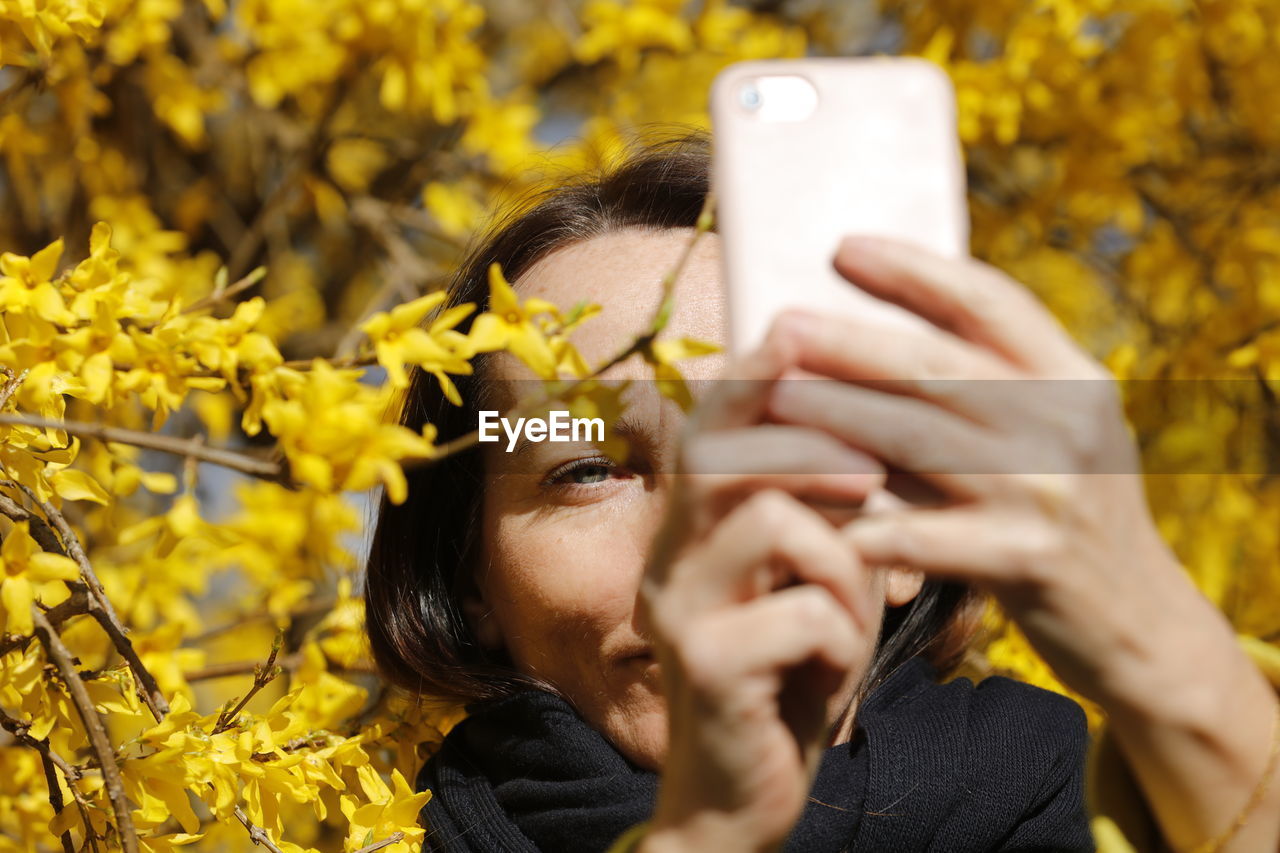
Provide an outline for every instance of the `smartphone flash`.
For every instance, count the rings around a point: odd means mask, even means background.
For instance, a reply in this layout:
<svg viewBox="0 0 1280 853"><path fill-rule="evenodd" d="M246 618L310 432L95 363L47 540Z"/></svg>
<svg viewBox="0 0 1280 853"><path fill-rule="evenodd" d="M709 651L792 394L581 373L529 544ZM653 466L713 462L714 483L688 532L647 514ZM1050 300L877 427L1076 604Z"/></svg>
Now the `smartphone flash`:
<svg viewBox="0 0 1280 853"><path fill-rule="evenodd" d="M807 118L817 109L818 95L816 88L804 77L797 75L776 75L760 77L745 81L739 91L739 104L762 122L798 122Z"/></svg>

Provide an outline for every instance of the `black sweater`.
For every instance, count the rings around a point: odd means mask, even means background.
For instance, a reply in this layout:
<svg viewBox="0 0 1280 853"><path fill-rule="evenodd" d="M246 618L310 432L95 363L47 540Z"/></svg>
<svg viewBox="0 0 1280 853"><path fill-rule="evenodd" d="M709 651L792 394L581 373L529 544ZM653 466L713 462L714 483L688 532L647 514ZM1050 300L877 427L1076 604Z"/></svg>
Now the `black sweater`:
<svg viewBox="0 0 1280 853"><path fill-rule="evenodd" d="M895 672L860 705L855 739L825 751L810 801L786 845L788 853L838 851L1093 851L1083 802L1083 768L1087 742L1084 712L1068 698L1005 678L988 678L975 686L966 678L939 685L929 664L917 658ZM424 850L454 853L505 851L603 852L627 828L652 815L659 777L630 763L557 696L536 690L473 706L420 773L417 787L434 792L421 816L428 829Z"/></svg>

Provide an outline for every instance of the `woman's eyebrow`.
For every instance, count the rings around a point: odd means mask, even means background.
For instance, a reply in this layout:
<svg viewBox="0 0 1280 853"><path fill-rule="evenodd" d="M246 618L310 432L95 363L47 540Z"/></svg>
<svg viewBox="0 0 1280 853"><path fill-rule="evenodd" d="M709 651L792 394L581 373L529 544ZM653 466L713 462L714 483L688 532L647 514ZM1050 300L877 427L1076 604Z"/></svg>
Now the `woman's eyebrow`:
<svg viewBox="0 0 1280 853"><path fill-rule="evenodd" d="M624 413L614 424L613 428L615 433L635 445L645 447L653 444L652 424L647 420L635 417ZM512 458L520 459L526 457L532 445L547 442L531 442L522 431L521 435L511 453Z"/></svg>

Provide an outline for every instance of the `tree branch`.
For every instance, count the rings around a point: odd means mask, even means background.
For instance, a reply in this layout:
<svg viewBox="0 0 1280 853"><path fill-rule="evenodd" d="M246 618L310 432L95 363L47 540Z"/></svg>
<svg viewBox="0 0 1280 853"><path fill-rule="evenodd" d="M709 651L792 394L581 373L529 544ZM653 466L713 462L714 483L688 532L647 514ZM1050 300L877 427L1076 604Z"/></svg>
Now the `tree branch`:
<svg viewBox="0 0 1280 853"><path fill-rule="evenodd" d="M236 806L234 813L237 818L245 827L253 844L263 846L273 853L284 853L272 841L265 829L254 824L248 817L240 806Z"/></svg>
<svg viewBox="0 0 1280 853"><path fill-rule="evenodd" d="M61 814L65 805L57 778L55 767L48 753L41 752L40 757L48 791L48 798L56 816ZM69 828L64 829L59 837L64 853L76 853Z"/></svg>
<svg viewBox="0 0 1280 853"><path fill-rule="evenodd" d="M27 522L29 531L32 537L41 547L45 551L63 556L67 556L66 552L57 537L44 519L32 513L12 500L9 496L0 493L0 513L17 522ZM0 486L16 486L17 484L11 481L0 481Z"/></svg>
<svg viewBox="0 0 1280 853"><path fill-rule="evenodd" d="M254 696L282 672L282 667L276 666L276 659L283 642L283 633L279 633L276 637L265 665L255 665L254 672L254 682L250 689L236 705L223 711L219 716L210 734L214 735L224 732L234 724L237 716Z"/></svg>
<svg viewBox="0 0 1280 853"><path fill-rule="evenodd" d="M241 292L258 283L267 273L266 267L259 266L231 285L204 297L184 308L181 313L186 314L195 312L230 300Z"/></svg>
<svg viewBox="0 0 1280 853"><path fill-rule="evenodd" d="M67 585L71 592L71 596L45 612L45 616L54 628L60 630L62 623L72 616L88 613L88 591L84 584L70 581ZM30 635L11 635L0 644L0 658L14 649L25 647L34 637Z"/></svg>
<svg viewBox="0 0 1280 853"><path fill-rule="evenodd" d="M0 413L0 424L18 425L61 430L72 434L108 442L127 444L183 456L188 456L252 476L290 486L291 482L282 465L233 451L207 446L200 442L140 431L78 421L62 421L20 414Z"/></svg>
<svg viewBox="0 0 1280 853"><path fill-rule="evenodd" d="M260 661L232 661L205 666L200 669L184 673L184 679L189 682L201 681L247 674L257 674L262 665ZM281 659L279 664L283 669L294 669L302 660L300 655L290 655Z"/></svg>
<svg viewBox="0 0 1280 853"><path fill-rule="evenodd" d="M397 830L385 839L365 846L354 852L356 853L373 853L398 842L404 838L404 832Z"/></svg>
<svg viewBox="0 0 1280 853"><path fill-rule="evenodd" d="M139 696L148 707L157 722L161 722L169 710L168 704L155 678L143 664L93 568L78 537L61 511L49 502L40 500L30 488L20 483L14 483L28 495L29 499L39 506L61 536L66 555L76 562L89 593L87 612L92 615L112 640L115 647L131 668L137 680Z"/></svg>
<svg viewBox="0 0 1280 853"><path fill-rule="evenodd" d="M37 751L40 755L49 792L49 800L56 814L60 814L64 806L61 790L56 777L55 767L62 772L74 794L78 795L72 782L80 777L79 771L63 758L52 751L47 739L39 740L29 734L29 725L0 710L0 727L10 732L16 742ZM61 842L65 853L75 853L69 829L61 833ZM86 821L86 833L91 832L91 827Z"/></svg>
<svg viewBox="0 0 1280 853"><path fill-rule="evenodd" d="M25 379L29 372L29 369L23 371L15 377L10 369L3 367L3 372L7 379L0 391L0 408L7 404L10 399Z"/></svg>
<svg viewBox="0 0 1280 853"><path fill-rule="evenodd" d="M259 209L227 260L228 275L238 277L262 244L269 220L283 204L296 183L311 167L313 162L324 147L329 124L344 100L349 82L347 76L339 76L329 101L304 146L294 161L289 171L272 190Z"/></svg>
<svg viewBox="0 0 1280 853"><path fill-rule="evenodd" d="M61 674L72 700L89 736L89 744L98 761L115 816L117 830L123 850L127 853L138 853L138 842L118 765L104 722L98 714L83 682L77 672L73 658L58 634L41 611L33 605L32 614L36 634Z"/></svg>

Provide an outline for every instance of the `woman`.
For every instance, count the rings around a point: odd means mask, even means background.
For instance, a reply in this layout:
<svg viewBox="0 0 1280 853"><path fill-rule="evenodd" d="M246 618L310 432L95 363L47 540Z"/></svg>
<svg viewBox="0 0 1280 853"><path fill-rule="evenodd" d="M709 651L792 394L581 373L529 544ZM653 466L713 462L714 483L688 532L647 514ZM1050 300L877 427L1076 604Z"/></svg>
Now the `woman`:
<svg viewBox="0 0 1280 853"><path fill-rule="evenodd" d="M951 396L937 383L872 392L867 381L931 371L930 379L1101 378L1104 374L1023 291L976 262L951 262L882 241L848 241L834 261L848 279L935 322L935 333L888 336L853 319L794 313L779 319L762 348L732 366L715 357L689 363L691 378L737 377L706 392L689 424L657 397L634 400L623 427L634 448L624 468L587 445L529 444L510 454L493 444L417 473L405 505L383 505L368 568L367 613L374 654L389 677L412 690L467 702L469 713L423 770L430 850L603 850L623 834L643 850L1092 850L1082 802L1083 713L1066 699L1003 679L938 683L954 667L973 620L972 583L996 595L1064 679L1104 704L1126 757L1167 840L1187 847L1221 830L1244 800L1277 801L1252 795L1276 700L1236 647L1225 623L1190 585L1150 524L1132 456L1112 389L1048 409ZM487 265L497 260L523 296L606 305L573 339L591 363L642 331L659 298L658 282L688 240L706 191L706 141L695 138L645 153L603 181L560 188L478 248L454 279L452 302L485 302ZM522 367L507 355L482 359L458 409L417 373L401 421L415 430L429 419L446 439L476 429L478 408L505 409L529 392ZM716 237L700 242L678 283L670 334L716 340L724 326ZM884 499L885 467L921 473L948 503L849 516L842 509ZM1225 849L1258 849L1280 832L1274 809L1256 812ZM1019 474L1009 461L1020 447L1051 454L1057 476ZM1170 650L1217 667L1210 678L1188 683ZM795 367L839 382L776 382ZM1230 711L1212 700L1228 684L1242 702ZM623 362L609 376L641 379L643 367Z"/></svg>

